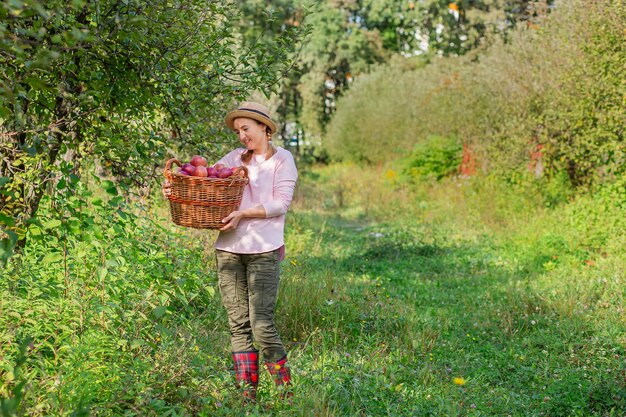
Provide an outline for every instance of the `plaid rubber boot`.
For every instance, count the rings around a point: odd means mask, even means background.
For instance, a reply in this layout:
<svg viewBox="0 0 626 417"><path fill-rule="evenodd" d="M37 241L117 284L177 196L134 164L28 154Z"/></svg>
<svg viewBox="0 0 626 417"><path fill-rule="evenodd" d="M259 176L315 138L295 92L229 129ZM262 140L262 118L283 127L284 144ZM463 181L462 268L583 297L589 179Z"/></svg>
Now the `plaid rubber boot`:
<svg viewBox="0 0 626 417"><path fill-rule="evenodd" d="M293 394L290 389L291 378L290 375L290 370L287 364L287 356L277 362L265 362L267 368L269 372L273 378L276 386L283 389L281 396L282 399L290 399Z"/></svg>
<svg viewBox="0 0 626 417"><path fill-rule="evenodd" d="M259 371L258 362L258 351L251 351L249 352L234 352L233 356L235 375L237 383L237 387L243 389L243 394L244 400L249 400L254 401L256 398L256 393L258 382Z"/></svg>

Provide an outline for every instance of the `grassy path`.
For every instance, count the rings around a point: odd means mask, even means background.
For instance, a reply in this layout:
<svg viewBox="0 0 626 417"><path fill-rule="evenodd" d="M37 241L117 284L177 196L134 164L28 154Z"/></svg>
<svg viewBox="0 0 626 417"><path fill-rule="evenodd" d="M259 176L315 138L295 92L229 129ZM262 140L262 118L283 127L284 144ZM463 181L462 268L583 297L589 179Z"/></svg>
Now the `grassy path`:
<svg viewBox="0 0 626 417"><path fill-rule="evenodd" d="M283 331L289 338L300 394L294 407L312 415L392 415L396 416L449 415L608 415L622 416L626 408L624 348L618 341L623 332L618 320L599 325L590 306L569 306L555 284L551 293L541 292L556 283L544 266L551 257L542 247L516 246L514 242L491 235L465 234L444 226L401 222L363 225L301 212L296 217L292 246L309 249L293 256L286 269L281 314L288 318Z"/></svg>

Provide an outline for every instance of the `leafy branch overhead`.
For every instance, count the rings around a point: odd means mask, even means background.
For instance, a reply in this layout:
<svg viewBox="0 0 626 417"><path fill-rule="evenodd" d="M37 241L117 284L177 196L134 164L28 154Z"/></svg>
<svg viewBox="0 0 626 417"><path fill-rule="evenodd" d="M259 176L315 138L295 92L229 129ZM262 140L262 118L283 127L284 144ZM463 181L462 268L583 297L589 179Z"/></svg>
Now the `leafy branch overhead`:
<svg viewBox="0 0 626 417"><path fill-rule="evenodd" d="M241 14L235 3L227 1L204 2L200 0L163 2L129 1L57 1L0 2L0 131L0 177L6 179L0 195L0 211L20 224L35 213L48 182L56 180L61 159L75 167L75 174L85 157L94 156L97 163L121 181L142 185L169 149L190 148L210 154L225 138L221 131L221 120L226 109L256 89L268 94L288 67L304 29L298 28L276 34L274 47L251 43L243 45L240 34Z"/></svg>
<svg viewBox="0 0 626 417"><path fill-rule="evenodd" d="M286 28L297 27L304 15L311 33L299 57L299 71L291 72L281 87L279 106L286 106L280 113L297 121L312 135L325 133L327 126L338 107L336 100L347 91L354 80L374 70L379 64L388 63L400 56L424 63L441 56L461 56L499 38L508 40L514 27L532 25L537 17L548 13L554 0L488 0L466 1L432 0L410 1L378 0L328 0L313 2L306 0L246 0L242 6L249 25L248 36L253 37L277 33ZM269 12L275 17L272 21L264 18Z"/></svg>

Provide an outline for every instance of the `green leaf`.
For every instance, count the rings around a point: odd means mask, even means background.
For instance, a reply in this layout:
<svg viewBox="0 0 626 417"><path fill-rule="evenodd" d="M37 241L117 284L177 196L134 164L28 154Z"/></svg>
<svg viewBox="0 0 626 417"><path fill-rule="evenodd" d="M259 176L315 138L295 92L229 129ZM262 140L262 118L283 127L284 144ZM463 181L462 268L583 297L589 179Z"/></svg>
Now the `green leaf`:
<svg viewBox="0 0 626 417"><path fill-rule="evenodd" d="M128 220L128 214L122 210L120 209L118 209L117 212L121 219L124 220Z"/></svg>
<svg viewBox="0 0 626 417"><path fill-rule="evenodd" d="M112 207L118 207L124 200L124 196L116 196L109 201L109 205Z"/></svg>
<svg viewBox="0 0 626 417"><path fill-rule="evenodd" d="M46 81L38 77L35 77L31 76L26 79L26 82L35 90L39 90L39 91L43 90L50 89L50 87L46 82Z"/></svg>
<svg viewBox="0 0 626 417"><path fill-rule="evenodd" d="M153 311L153 315L157 318L159 318L163 316L167 311L167 307L165 306L157 306Z"/></svg>
<svg viewBox="0 0 626 417"><path fill-rule="evenodd" d="M114 182L110 180L103 180L101 183L102 187L105 189L114 188L115 186Z"/></svg>
<svg viewBox="0 0 626 417"><path fill-rule="evenodd" d="M108 274L108 269L106 268L98 268L97 273L98 279L101 281L105 279Z"/></svg>
<svg viewBox="0 0 626 417"><path fill-rule="evenodd" d="M61 226L62 222L58 219L53 219L44 223L43 226L44 229L53 229L58 227Z"/></svg>
<svg viewBox="0 0 626 417"><path fill-rule="evenodd" d="M189 302L187 298L184 294L180 293L177 293L176 296L177 299L182 302L182 303L186 308L189 304Z"/></svg>
<svg viewBox="0 0 626 417"><path fill-rule="evenodd" d="M2 213L0 213L0 223L3 223L8 226L14 226L15 224L15 219Z"/></svg>
<svg viewBox="0 0 626 417"><path fill-rule="evenodd" d="M213 297L215 294L215 288L211 286L207 286L206 289L206 290L210 297Z"/></svg>
<svg viewBox="0 0 626 417"><path fill-rule="evenodd" d="M60 253L56 252L52 252L45 255L42 261L43 264L47 265L60 262L62 259L63 261L63 255Z"/></svg>
<svg viewBox="0 0 626 417"><path fill-rule="evenodd" d="M116 186L114 182L109 180L103 180L101 184L103 188L108 193L112 195L116 195L118 194Z"/></svg>
<svg viewBox="0 0 626 417"><path fill-rule="evenodd" d="M7 237L0 240L0 262L5 264L12 255L18 238L17 234L10 230L6 230Z"/></svg>

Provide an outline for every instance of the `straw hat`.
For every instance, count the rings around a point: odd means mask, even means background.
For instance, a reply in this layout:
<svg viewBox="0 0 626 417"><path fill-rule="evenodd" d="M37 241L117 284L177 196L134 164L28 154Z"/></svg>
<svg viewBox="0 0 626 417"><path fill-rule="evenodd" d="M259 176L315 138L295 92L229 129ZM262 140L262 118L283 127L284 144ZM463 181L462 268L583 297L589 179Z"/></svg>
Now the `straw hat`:
<svg viewBox="0 0 626 417"><path fill-rule="evenodd" d="M253 119L262 123L269 127L272 134L276 132L277 128L275 123L270 119L268 107L255 102L244 102L235 110L233 110L228 113L225 119L225 123L230 129L234 129L234 120L237 118L246 118Z"/></svg>

